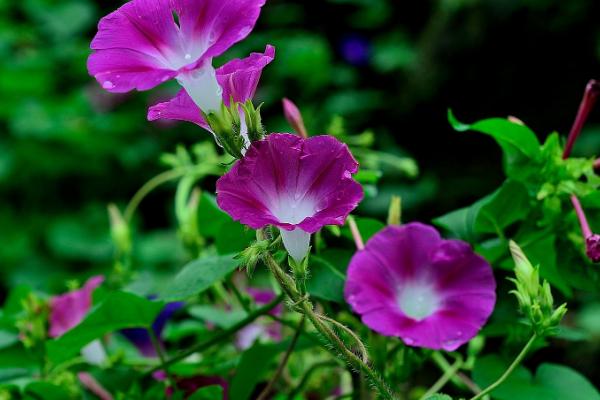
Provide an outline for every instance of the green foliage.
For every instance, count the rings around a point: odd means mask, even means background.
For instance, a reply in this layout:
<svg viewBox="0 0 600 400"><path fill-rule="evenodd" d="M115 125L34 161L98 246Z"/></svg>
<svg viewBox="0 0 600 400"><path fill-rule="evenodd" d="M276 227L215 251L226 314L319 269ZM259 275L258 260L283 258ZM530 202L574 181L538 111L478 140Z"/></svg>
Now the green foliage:
<svg viewBox="0 0 600 400"><path fill-rule="evenodd" d="M239 266L239 261L234 258L234 255L226 256L210 256L193 261L185 266L175 277L172 281L167 284L160 296L162 300L169 301L184 300L197 295L208 289L215 283L220 281Z"/></svg>
<svg viewBox="0 0 600 400"><path fill-rule="evenodd" d="M55 365L68 360L76 354L87 344L111 332L126 328L138 327L149 328L163 306L163 302L151 301L133 294L124 292L109 293L99 304L94 307L81 323L60 337L46 343L46 353L49 361Z"/></svg>
<svg viewBox="0 0 600 400"><path fill-rule="evenodd" d="M502 385L492 392L493 399L502 400L524 400L537 399L560 400L594 400L600 398L600 394L587 379L569 367L555 364L546 363L539 366L534 376L531 372L524 367L518 367L506 380ZM477 362L473 372L474 381L481 387L486 387L497 379L506 369L508 365L506 361L495 355L481 357Z"/></svg>

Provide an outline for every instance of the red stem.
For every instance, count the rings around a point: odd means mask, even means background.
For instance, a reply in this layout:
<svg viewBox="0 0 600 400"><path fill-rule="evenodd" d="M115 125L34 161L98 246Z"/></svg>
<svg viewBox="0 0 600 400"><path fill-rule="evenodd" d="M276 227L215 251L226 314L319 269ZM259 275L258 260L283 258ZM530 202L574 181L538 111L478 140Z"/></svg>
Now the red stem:
<svg viewBox="0 0 600 400"><path fill-rule="evenodd" d="M574 122L570 132L568 138L563 154L563 160L569 157L574 144L580 133L587 119L589 114L595 103L600 92L600 82L591 79L586 86L583 98L580 105Z"/></svg>
<svg viewBox="0 0 600 400"><path fill-rule="evenodd" d="M584 239L589 238L592 234L591 230L583 209L579 200L575 195L571 195L571 200L579 221Z"/></svg>

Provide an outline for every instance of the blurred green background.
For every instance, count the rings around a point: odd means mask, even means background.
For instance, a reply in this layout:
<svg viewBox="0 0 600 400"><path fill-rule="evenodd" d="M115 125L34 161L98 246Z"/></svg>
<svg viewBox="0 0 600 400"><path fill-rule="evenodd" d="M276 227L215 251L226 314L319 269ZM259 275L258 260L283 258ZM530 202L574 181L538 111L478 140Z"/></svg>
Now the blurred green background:
<svg viewBox="0 0 600 400"><path fill-rule="evenodd" d="M495 189L503 181L500 150L492 140L482 135L454 132L446 121L446 111L451 106L458 118L467 122L490 116L518 116L543 137L553 130L568 132L587 80L600 75L600 2L593 0L562 1L538 0L450 0L407 2L387 0L269 0L252 35L214 63L218 65L233 57L242 57L271 43L277 47L276 61L266 68L255 101L262 102L267 128L271 131L289 131L281 112L281 97L294 99L303 111L310 133L324 133L335 115L343 117L348 132L374 131L378 149L416 158L422 174L414 180L390 174L382 180L377 197L365 200L361 213L384 216L391 193L403 194L406 219L428 219L465 205ZM105 93L86 72L86 59L98 19L121 5L119 1L67 0L0 0L0 284L2 292L18 283L28 283L40 289L64 288L64 280L95 270L104 272L112 265L113 249L109 235L106 205L113 201L122 207L143 183L164 169L158 161L161 153L173 151L178 143L189 145L211 137L201 129L188 123L147 123L146 108L176 92L176 84L166 85L149 92L120 95ZM174 261L184 257L173 227L173 186L166 185L143 202L137 218L138 237L137 258L150 266L172 267ZM600 154L600 111L595 110L575 153L582 155ZM214 190L214 180L205 182L206 190Z"/></svg>

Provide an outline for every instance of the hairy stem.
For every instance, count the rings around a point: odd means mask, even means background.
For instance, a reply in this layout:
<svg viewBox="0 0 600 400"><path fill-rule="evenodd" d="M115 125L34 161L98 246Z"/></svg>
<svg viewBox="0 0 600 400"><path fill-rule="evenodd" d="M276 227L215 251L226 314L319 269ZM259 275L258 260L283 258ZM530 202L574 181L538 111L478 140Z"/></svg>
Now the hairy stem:
<svg viewBox="0 0 600 400"><path fill-rule="evenodd" d="M390 400L394 400L397 398L378 374L367 364L353 352L347 348L345 344L323 320L321 316L313 310L313 307L309 300L307 295L301 295L297 288L293 279L285 272L281 268L270 253L265 253L265 262L268 267L292 302L292 308L306 317L333 349L333 353L345 360L351 366L357 370L363 372L366 377L383 399Z"/></svg>
<svg viewBox="0 0 600 400"><path fill-rule="evenodd" d="M503 383L523 360L531 348L538 336L534 333L532 336L512 363L499 379L484 389L478 394L471 398L470 400L477 400L482 398L491 392Z"/></svg>
<svg viewBox="0 0 600 400"><path fill-rule="evenodd" d="M155 350L160 361L160 366L164 371L167 377L167 382L169 386L176 390L176 382L170 373L168 367L166 363L166 359L160 342L153 329L154 328L148 328L147 331L151 340L151 342Z"/></svg>

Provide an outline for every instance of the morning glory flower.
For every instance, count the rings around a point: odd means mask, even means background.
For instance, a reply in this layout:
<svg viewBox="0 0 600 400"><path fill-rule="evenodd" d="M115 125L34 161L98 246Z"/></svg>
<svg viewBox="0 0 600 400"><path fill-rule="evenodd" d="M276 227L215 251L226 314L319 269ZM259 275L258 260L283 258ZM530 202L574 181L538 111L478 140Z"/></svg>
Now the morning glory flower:
<svg viewBox="0 0 600 400"><path fill-rule="evenodd" d="M95 276L88 279L82 288L54 297L50 301L49 337L59 337L80 323L86 315L92 304L92 292L105 281L103 276Z"/></svg>
<svg viewBox="0 0 600 400"><path fill-rule="evenodd" d="M233 45L246 37L252 30L266 0L132 0L100 20L97 33L90 45L93 51L88 60L88 69L105 90L118 93L134 90L148 90L168 80L175 78L181 84L197 106L205 112L220 110L223 90L217 78L217 74L212 65L212 58L220 55Z"/></svg>
<svg viewBox="0 0 600 400"><path fill-rule="evenodd" d="M358 171L358 165L346 145L331 136L316 136L306 139L290 134L270 134L263 140L252 143L245 156L234 165L230 171L217 181L217 204L234 219L254 229L259 229L269 225L277 226L280 230L285 248L293 259L298 262L302 261L309 251L310 235L326 225L342 225L348 215L358 204L363 196L362 188L351 176Z"/></svg>
<svg viewBox="0 0 600 400"><path fill-rule="evenodd" d="M102 284L104 280L104 276L93 276L86 282L82 288L54 297L50 301L49 336L55 338L61 336L79 324L87 314L92 305L92 295L95 289ZM98 365L102 364L107 357L103 347L99 340L95 340L83 348L81 352L85 359L91 364Z"/></svg>
<svg viewBox="0 0 600 400"><path fill-rule="evenodd" d="M345 298L355 312L361 315L363 323L382 335L400 337L406 345L452 351L473 338L485 323L493 310L496 298L495 291L496 285L491 267L483 258L474 253L467 243L456 240L444 240L433 227L417 223L411 223L403 226L389 226L371 238L364 249L357 252L350 262L345 287Z"/></svg>

